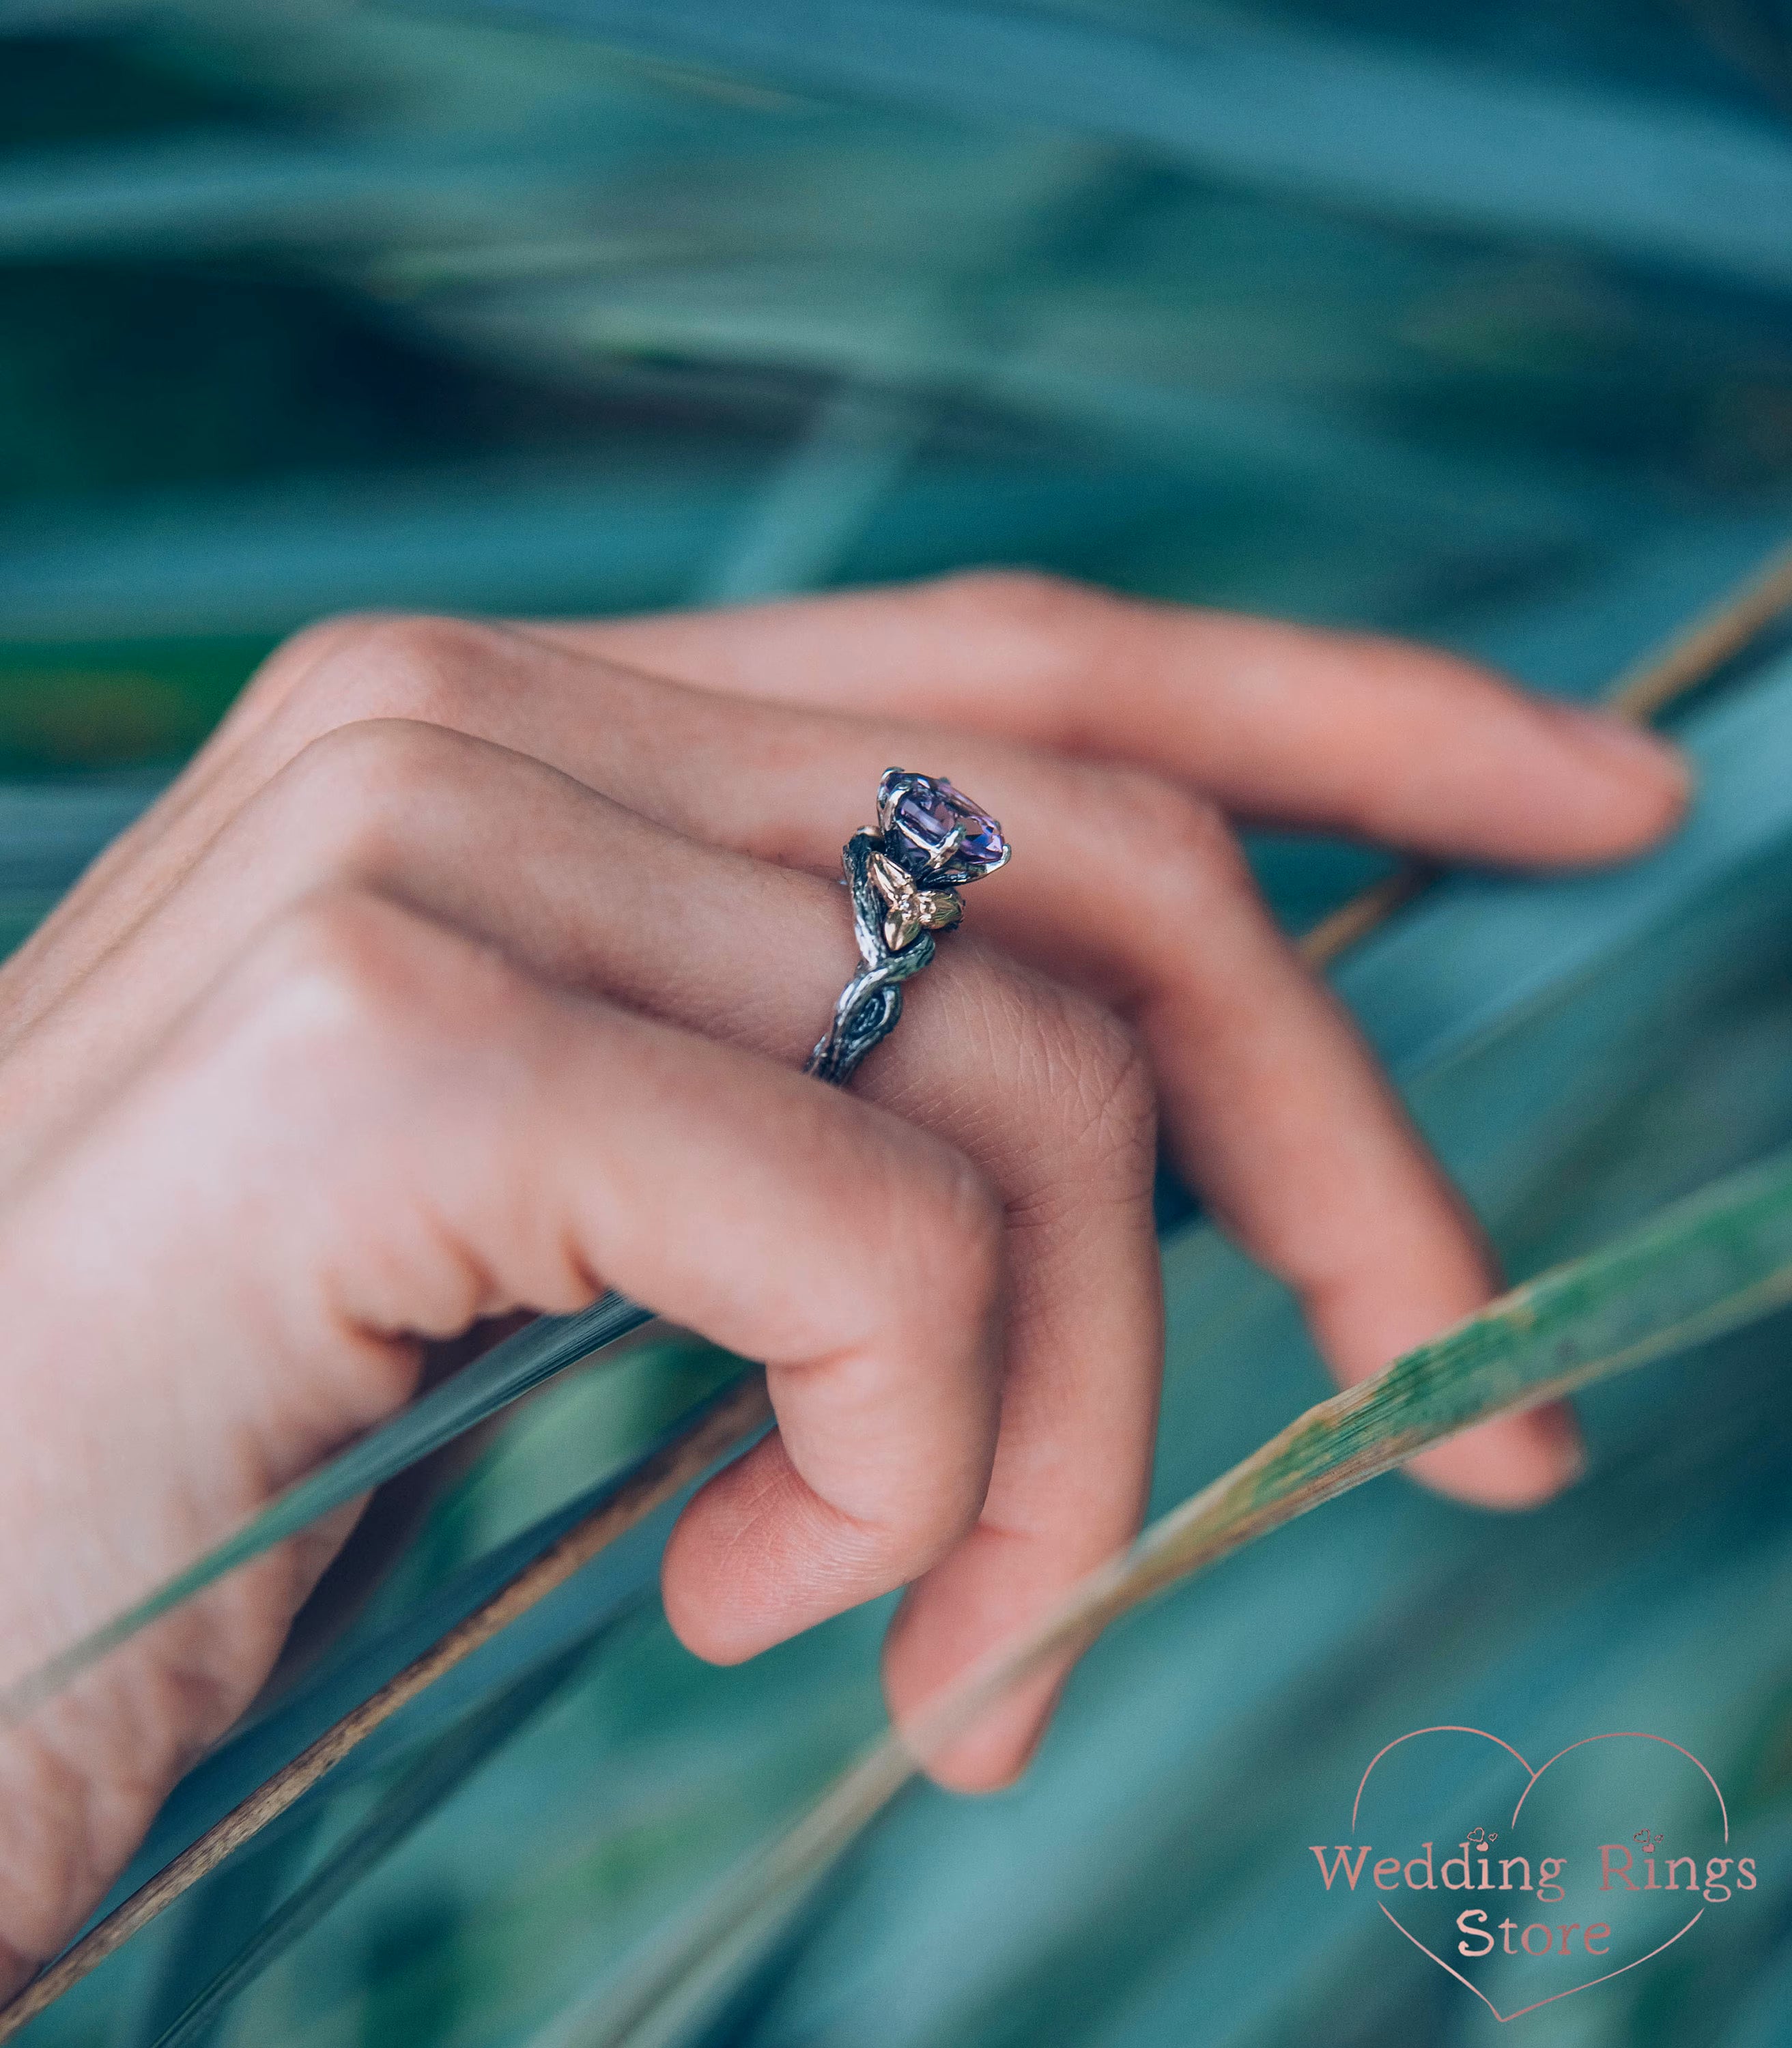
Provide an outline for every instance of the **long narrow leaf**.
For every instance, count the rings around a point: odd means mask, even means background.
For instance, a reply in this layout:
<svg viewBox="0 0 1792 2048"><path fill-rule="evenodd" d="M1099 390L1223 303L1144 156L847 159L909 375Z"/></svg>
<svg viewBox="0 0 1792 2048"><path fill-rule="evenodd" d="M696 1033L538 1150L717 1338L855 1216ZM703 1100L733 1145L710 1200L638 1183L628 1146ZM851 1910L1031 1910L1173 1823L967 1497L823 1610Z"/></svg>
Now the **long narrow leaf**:
<svg viewBox="0 0 1792 2048"><path fill-rule="evenodd" d="M100 1911L100 1916L149 1882L196 1838L560 1542L571 1531L622 1499L647 1466L671 1449L705 1418L737 1400L739 1383L730 1380L718 1393L683 1413L639 1453L495 1547L473 1557L379 1628L354 1636L264 1715L250 1720L183 1781ZM442 1727L527 1664L564 1646L568 1628L581 1635L654 1585L665 1535L683 1503L680 1494L654 1512L580 1574L578 1601L558 1600L512 1623L500 1639L453 1674L440 1679L401 1715L367 1739L295 1812L389 1767L398 1755L440 1733Z"/></svg>
<svg viewBox="0 0 1792 2048"><path fill-rule="evenodd" d="M534 2048L661 2048L723 1992L832 1863L920 1768L1018 1684L1132 1608L1283 1523L1405 1462L1424 1448L1489 1417L1536 1405L1748 1324L1792 1301L1792 1150L1718 1183L1598 1251L1520 1287L1441 1338L1407 1354L1374 1379L1319 1403L1238 1465L1153 1524L1128 1552L1087 1577L1053 1612L990 1657L840 1778L785 1837L738 1874L620 1990L557 2021Z"/></svg>
<svg viewBox="0 0 1792 2048"><path fill-rule="evenodd" d="M168 1918L169 1932L157 1953L149 1980L120 2030L116 2048L149 2048L190 2006L194 1984L207 1984L252 1940L310 1858L320 1830L329 1816L328 1803L322 1798L305 1802L288 1816L289 1825L265 1833L233 1861L227 1876L189 1897ZM190 2038L189 2048L214 2040L217 2029L209 2027Z"/></svg>
<svg viewBox="0 0 1792 2048"><path fill-rule="evenodd" d="M153 2048L196 2048L239 1996L285 1953L364 1877L441 1807L491 1756L519 1732L585 1670L593 1653L647 1604L644 1594L588 1636L513 1680L497 1696L467 1714L421 1761L406 1771L316 1871L264 1921L254 1936L160 2035Z"/></svg>
<svg viewBox="0 0 1792 2048"><path fill-rule="evenodd" d="M652 1313L612 1292L574 1316L537 1318L286 1491L234 1534L130 1607L0 1692L0 1727L21 1720L74 1678L156 1619L241 1565L402 1472L568 1367L652 1321Z"/></svg>
<svg viewBox="0 0 1792 2048"><path fill-rule="evenodd" d="M1337 200L1342 196L1420 221L1519 235L1550 234L1621 253L1694 264L1782 289L1792 280L1792 250L1771 225L1792 203L1792 152L1767 124L1726 118L1692 103L1641 99L1607 81L1596 95L1574 84L1449 63L1412 48L1207 7L1181 9L1175 33L1134 31L1061 11L941 4L941 0L789 0L744 10L721 0L483 0L493 17L577 31L668 59L962 119L1030 123L1131 143L1244 182ZM1681 171L1675 180L1655 174L1668 150Z"/></svg>

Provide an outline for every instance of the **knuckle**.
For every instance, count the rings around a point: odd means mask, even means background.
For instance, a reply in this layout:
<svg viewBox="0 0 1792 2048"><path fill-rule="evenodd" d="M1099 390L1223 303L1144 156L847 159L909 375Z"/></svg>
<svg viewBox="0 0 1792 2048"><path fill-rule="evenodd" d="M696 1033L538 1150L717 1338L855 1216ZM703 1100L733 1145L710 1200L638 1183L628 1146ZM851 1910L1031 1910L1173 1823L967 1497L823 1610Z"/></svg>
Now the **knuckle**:
<svg viewBox="0 0 1792 2048"><path fill-rule="evenodd" d="M283 701L285 712L298 723L301 740L342 724L383 719L401 719L450 727L461 723L480 678L508 643L498 630L473 621L426 615L370 615L328 622L289 646L303 651L304 665Z"/></svg>
<svg viewBox="0 0 1792 2048"><path fill-rule="evenodd" d="M1010 623L1019 628L1056 629L1082 620L1113 602L1105 591L1069 578L1034 569L1002 568L968 570L941 578L932 588L955 606L972 607L987 619Z"/></svg>
<svg viewBox="0 0 1792 2048"><path fill-rule="evenodd" d="M1150 859L1135 863L1131 885L1154 920L1180 929L1212 902L1255 894L1256 886L1241 846L1228 819L1216 805L1144 772L1121 774L1113 815L1124 818L1129 843L1149 846Z"/></svg>
<svg viewBox="0 0 1792 2048"><path fill-rule="evenodd" d="M341 657L351 655L365 638L390 622L394 615L370 611L335 615L308 625L285 639L262 661L236 702L236 712L255 718L277 710L315 673Z"/></svg>
<svg viewBox="0 0 1792 2048"><path fill-rule="evenodd" d="M310 623L289 636L269 655L258 670L255 681L290 681L358 642L361 637L378 629L397 615L370 611L336 614Z"/></svg>
<svg viewBox="0 0 1792 2048"><path fill-rule="evenodd" d="M977 635L988 674L1025 692L1034 718L1046 712L1065 743L1078 743L1088 717L1090 677L1119 652L1131 612L1126 600L1099 587L1034 569L972 569L936 583L933 602L946 613L946 622Z"/></svg>
<svg viewBox="0 0 1792 2048"><path fill-rule="evenodd" d="M1097 864L1125 873L1127 898L1141 894L1156 909L1165 890L1184 895L1192 888L1255 886L1240 844L1225 813L1214 803L1145 769L1073 762L1060 766L1059 801L1081 820L1084 831L1097 847Z"/></svg>
<svg viewBox="0 0 1792 2048"><path fill-rule="evenodd" d="M334 725L307 741L254 799L252 829L258 841L270 840L316 875L321 855L327 873L337 880L376 882L400 867L421 811L446 794L460 765L465 742L444 728L414 720L387 718Z"/></svg>
<svg viewBox="0 0 1792 2048"><path fill-rule="evenodd" d="M1034 569L971 570L942 579L933 587L934 600L955 617L964 617L983 637L996 661L1014 673L1027 675L1034 688L1049 688L1055 680L1068 688L1086 680L1090 660L1124 616L1123 601L1098 587Z"/></svg>
<svg viewBox="0 0 1792 2048"><path fill-rule="evenodd" d="M1127 776L1123 800L1135 836L1142 836L1152 851L1148 869L1169 868L1181 875L1224 880L1242 878L1245 871L1242 852L1231 825L1219 807L1187 790L1144 773Z"/></svg>

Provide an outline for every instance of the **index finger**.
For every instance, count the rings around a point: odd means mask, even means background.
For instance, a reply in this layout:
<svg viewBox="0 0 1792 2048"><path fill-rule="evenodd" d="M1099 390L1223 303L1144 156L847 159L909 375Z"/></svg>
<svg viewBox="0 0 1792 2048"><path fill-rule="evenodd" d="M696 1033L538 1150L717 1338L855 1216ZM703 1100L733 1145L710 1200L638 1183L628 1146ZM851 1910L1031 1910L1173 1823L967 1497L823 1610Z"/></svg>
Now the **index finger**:
<svg viewBox="0 0 1792 2048"><path fill-rule="evenodd" d="M1608 860L1637 852L1678 821L1687 797L1687 774L1677 751L1621 720L1529 695L1474 662L1397 639L1132 599L1031 574L978 573L910 587L832 594L799 601L603 622L536 623L526 629L572 647L736 694L929 720L1147 769L1193 784L1236 816L1382 841L1440 858L1546 865Z"/></svg>

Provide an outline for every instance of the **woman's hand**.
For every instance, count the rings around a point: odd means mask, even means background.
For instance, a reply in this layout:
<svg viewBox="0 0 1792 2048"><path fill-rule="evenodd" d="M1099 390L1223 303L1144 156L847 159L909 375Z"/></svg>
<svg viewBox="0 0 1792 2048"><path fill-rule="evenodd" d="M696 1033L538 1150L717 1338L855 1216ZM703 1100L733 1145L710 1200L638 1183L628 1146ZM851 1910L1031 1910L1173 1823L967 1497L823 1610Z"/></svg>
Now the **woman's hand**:
<svg viewBox="0 0 1792 2048"><path fill-rule="evenodd" d="M0 1447L0 1679L20 1674L173 1571L413 1391L425 1344L514 1309L569 1311L611 1285L766 1366L780 1427L692 1503L665 1561L672 1624L700 1654L731 1661L898 1584L912 1584L886 1654L891 1703L902 1712L1131 1537L1146 1497L1162 1344L1150 1194L1157 1135L1241 1243L1296 1290L1333 1369L1351 1381L1481 1303L1495 1283L1480 1239L1343 1015L1275 931L1231 838L1228 816L1351 832L1447 858L1548 864L1615 859L1649 844L1678 816L1685 785L1670 752L1605 720L1540 706L1455 660L1411 647L1123 601L1026 576L987 576L762 609L572 626L352 619L310 630L277 653L190 770L0 976L0 1294L9 1306ZM0 1746L0 1979L51 1953L126 1859L173 1780L248 1704L344 1525L340 1520L250 1567L130 1645ZM855 961L838 857L891 763L948 774L1000 817L1015 848L847 1095L797 1072ZM1494 1422L1429 1455L1425 1476L1466 1499L1515 1506L1546 1497L1576 1469L1573 1423L1553 1410ZM999 1783L1025 1761L1061 1674L958 1747L941 1774L966 1787Z"/></svg>

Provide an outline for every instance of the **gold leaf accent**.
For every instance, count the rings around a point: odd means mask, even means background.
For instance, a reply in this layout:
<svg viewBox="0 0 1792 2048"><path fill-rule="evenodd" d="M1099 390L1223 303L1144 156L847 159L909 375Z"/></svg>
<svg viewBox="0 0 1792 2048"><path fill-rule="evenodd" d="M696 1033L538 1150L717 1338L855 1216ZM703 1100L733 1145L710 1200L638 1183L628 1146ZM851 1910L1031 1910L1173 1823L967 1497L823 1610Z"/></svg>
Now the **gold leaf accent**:
<svg viewBox="0 0 1792 2048"><path fill-rule="evenodd" d="M894 952L906 949L923 930L945 930L957 924L962 913L962 902L950 886L932 890L923 889L909 873L882 853L872 850L867 858L868 873L876 890L888 908L882 929L886 944Z"/></svg>
<svg viewBox="0 0 1792 2048"><path fill-rule="evenodd" d="M883 934L886 944L892 952L902 952L917 937L923 928L921 921L907 906L899 906L890 909L884 921Z"/></svg>
<svg viewBox="0 0 1792 2048"><path fill-rule="evenodd" d="M886 905L893 906L914 891L914 883L906 871L883 853L874 850L868 854L868 867L871 880Z"/></svg>

